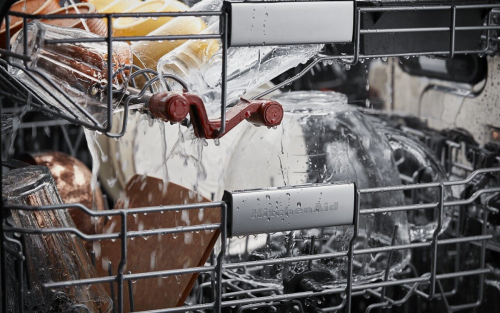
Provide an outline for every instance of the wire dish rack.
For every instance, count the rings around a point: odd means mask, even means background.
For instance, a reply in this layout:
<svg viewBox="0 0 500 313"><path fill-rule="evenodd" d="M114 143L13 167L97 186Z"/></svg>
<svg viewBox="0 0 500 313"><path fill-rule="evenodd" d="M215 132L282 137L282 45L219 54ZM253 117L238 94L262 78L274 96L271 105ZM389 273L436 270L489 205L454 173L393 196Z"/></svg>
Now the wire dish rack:
<svg viewBox="0 0 500 313"><path fill-rule="evenodd" d="M435 202L384 208L362 208L358 200L355 205L354 234L358 231L359 215L424 209L438 211L438 226L431 241L364 249L355 249L352 244L355 237L351 239L348 250L343 252L306 255L267 260L243 262L227 264L222 262L226 250L225 243L228 236L228 214L233 208L224 201L186 205L161 206L144 208L95 212L79 204L68 204L38 207L13 205L4 205L4 209L29 211L36 210L79 210L91 216L121 217L121 232L92 235L85 234L74 228L41 229L37 230L19 228L3 224L3 232L8 233L38 235L69 232L87 241L119 240L121 244L121 264L126 264L128 257L126 243L130 240L161 234L175 236L180 233L216 229L220 230L220 253L213 253L209 263L203 266L171 270L134 273L119 271L108 276L74 281L49 282L43 286L52 290L69 286L95 284L110 284L115 303L114 311L122 313L124 302L124 286L128 283L128 296L130 309L134 308L134 292L131 284L138 280L156 277L170 277L197 273L202 274L200 282L192 292L197 302L186 306L156 310L153 312L199 312L214 311L219 312L225 308L233 308L237 313L255 309L273 307L277 310L287 311L308 312L305 307L304 300L337 295L342 301L335 306L318 308L318 312L351 311L355 297L360 296L370 296L379 300L368 307L367 312L377 308L387 308L404 304L412 296L416 295L429 300L444 300L448 311L455 311L481 306L485 276L493 270L485 265L486 242L492 239L492 235L487 233L487 223L483 223L482 233L474 236L460 236L460 229L453 229L456 237L444 239L438 238L445 208L470 205L483 194L500 194L500 187L486 188L477 191L469 198L444 201L444 187L464 185L471 182L475 177L484 174L500 175L500 157L497 157L497 167L481 169L475 169L469 165L458 162L459 152L463 149L460 143L448 141L448 145L453 151L446 160L446 164L452 164L450 171L464 175L464 179L440 183L416 184L357 190L358 197L363 194L389 192L399 190L414 190L428 188L437 188L442 199ZM345 286L319 291L298 292L283 294L272 288L240 288L244 281L224 276L224 269L251 268L259 268L275 264L288 264L313 260L338 258L347 257L349 277ZM353 258L357 255L380 252L390 253L402 249L416 250L430 248L432 252L428 267L428 272L420 276L403 278L397 276L390 280L384 279L364 284L358 284L352 280ZM202 208L220 208L221 219L218 223L170 228L159 228L140 231L128 231L126 221L128 215L197 209ZM446 246L454 246L458 249L470 243L479 245L480 249L478 255L479 267L469 270L459 270L460 254L455 254L456 261L451 272L437 273L439 250ZM457 305L449 305L446 300L460 289L459 280L469 276L477 276L479 280L476 302ZM400 299L393 299L386 295L386 288L397 287L405 292ZM442 283L448 280L455 280L458 286L452 290L444 290ZM483 211L483 220L488 221L488 210ZM455 210L455 218L460 219L460 210ZM25 275L20 265L19 277ZM16 252L21 258L22 250Z"/></svg>
<svg viewBox="0 0 500 313"><path fill-rule="evenodd" d="M354 7L353 26L353 36L351 41L340 43L336 54L330 55L319 54L298 74L254 97L258 99L297 80L320 62L339 62L349 67L366 59L377 58L427 56L449 58L461 54L496 54L498 41L496 33L500 28L496 19L499 4L485 2L463 5L421 4L400 5L396 2L386 6L377 5L371 2L363 2L351 1ZM44 15L34 15L10 11L6 19L6 49L0 49L0 54L7 59L7 65L2 61L2 68L8 65L17 67L29 76L54 99L60 103L63 108L56 108L14 78L5 70L0 71L3 88L0 92L3 96L25 102L29 101L31 107L49 114L106 134L115 137L123 136L126 126L125 117L121 132L110 133L113 125L112 116L114 109L112 103L113 92L121 92L128 96L122 104L124 112L128 111L130 101L139 99L146 103L153 91L150 86L161 78L156 71L132 66L126 70L132 70L131 84L135 86L134 77L142 76L150 82L139 91L132 93L126 90L114 91L112 85L108 84L101 87L106 90L107 104L107 111L105 122L99 123L80 105L74 101L62 90L57 91L69 100L70 105L61 102L56 95L42 86L40 79L53 86L55 85L46 77L40 78L33 75L34 69L26 64L19 66L10 62L11 58L27 62L32 58L25 50L23 54L15 53L10 49L9 15L23 19L23 33L25 39L27 34L27 23L32 20L49 19L86 19L97 18L106 20L109 35L113 33L113 20L120 17L139 18L152 18L190 16L214 16L220 19L220 34L200 34L157 36L134 36L60 39L44 40L49 44L96 42L107 42L108 56L112 55L114 42L123 41L133 42L142 41L175 40L202 40L215 39L220 40L222 49L221 122L219 133L223 134L226 128L227 52L230 45L228 39L232 27L230 22L232 11L225 5L222 11L200 12L134 13ZM425 14L429 12L436 12L449 19L449 25L437 27L424 27L418 26L400 27L383 24L382 28L378 28L371 20L383 13L394 14L390 19L395 20L403 20L409 16L397 14ZM449 41L448 47L442 50L442 41L423 50L413 47L404 52L399 48L387 46L399 34L407 35L416 34L432 35L440 34L439 40ZM470 25L470 21L460 21L469 12L478 10L487 12L483 25ZM457 49L463 39L470 37L474 39L477 47L473 49ZM114 77L112 57L107 59L107 77ZM87 118L79 118L74 112L82 112ZM182 84L182 79L173 77ZM472 32L472 36L464 36Z"/></svg>
<svg viewBox="0 0 500 313"><path fill-rule="evenodd" d="M369 296L378 300L367 308L368 312L377 308L388 308L401 305L415 295L430 300L438 299L444 301L449 312L477 307L482 304L485 275L493 271L485 265L486 242L493 238L487 231L485 222L480 235L462 236L459 229L455 229L455 238L443 239L439 238L445 208L470 205L483 194L500 194L500 187L480 189L467 199L444 200L444 187L466 185L480 175L488 173L494 175L500 174L500 159L492 168L479 168L461 163L457 156L464 148L459 142L447 141L450 152L444 161L449 174L458 170L460 179L447 182L408 185L356 190L357 200L354 206L354 234L347 251L342 252L227 264L223 263L228 232L228 215L233 208L224 201L205 203L95 212L78 203L53 206L25 206L3 205L3 209L27 211L38 210L79 210L91 217L119 217L121 221L121 231L116 233L89 235L72 228L66 228L33 230L14 227L1 223L3 238L9 233L37 235L61 233L70 233L88 241L120 240L121 244L120 270L105 277L74 281L53 282L45 284L43 288L56 289L68 286L96 284L110 284L116 312L124 312L124 286L140 279L197 274L202 274L200 283L193 291L197 303L179 307L161 309L154 312L219 312L228 307L240 312L262 308L272 308L286 312L309 312L304 303L304 299L313 299L324 296L339 296L340 302L334 306L317 308L319 312L352 311L354 297ZM425 55L450 58L458 54L491 54L496 52L495 41L491 39L500 26L493 24L494 9L500 8L500 4L481 3L468 5L403 5L375 6L371 4L353 3L355 7L353 41L346 46L351 52L339 52L334 55L319 55L299 74L255 97L260 98L298 79L319 62L335 61L350 66L369 58L404 57ZM220 229L220 252L214 252L209 263L203 266L180 269L139 273L124 273L123 267L128 261L127 242L133 238L162 234L171 235L209 229ZM250 289L241 288L237 279L224 277L224 269L248 268L276 264L288 264L312 260L339 258L348 259L347 265L348 277L345 286L319 291L298 292L283 294L276 290ZM415 210L437 210L438 226L431 241L358 250L352 244L359 231L359 215ZM106 134L113 137L120 137L126 130L126 116L120 133L109 133L113 126L112 85L106 85L108 99L107 114L105 124L77 119L73 111L86 111L74 101L64 111L53 107L6 71L6 66L13 66L11 59L29 60L30 56L26 54L16 54L9 50L0 49L0 53L7 61L1 60L0 72L1 96L13 102L26 103L31 107L53 116ZM231 11L215 12L143 13L60 15L50 15L36 16L14 12L9 14L22 18L26 27L29 20L38 19L99 18L107 20L108 34L112 34L112 19L121 17L151 18L185 16L216 16L220 17L221 33L216 35L202 35L198 34L174 36L103 37L95 40L107 43L110 52L115 41L210 39L220 39L223 47L221 122L220 133L225 131L227 73L225 68L227 61L229 18ZM354 256L368 253L397 251L403 249L429 249L432 253L426 274L410 278L398 277L362 284L354 282L352 274ZM128 215L193 209L219 208L221 218L219 223L173 228L159 228L146 231L128 231L126 221ZM450 41L448 49L416 52L385 52L370 54L364 46L362 38L373 34L420 33L437 33L446 33ZM363 27L363 18L365 14L391 12L425 12L434 10L450 13L450 25L443 27L425 27L376 29ZM385 208L365 208L360 206L359 196L364 194L423 189L436 188L440 196L436 202ZM451 272L438 273L438 250L445 246L459 246L473 243L480 246L479 267L469 270L459 270L460 256L456 255L455 267ZM480 281L477 292L477 301L455 305L448 304L447 298L457 293L457 287L452 290L445 290L442 283L447 280L457 281L466 276L477 276ZM139 93L126 97L121 109L127 114L133 97L143 99L152 93L151 85L161 79L155 71L131 68L134 77L148 73L149 81ZM478 26L457 26L457 12L478 9L487 11L486 25ZM483 45L477 49L456 50L456 33L467 31L481 31L483 38L476 38ZM396 287L403 291L402 297L395 299L388 297L386 289ZM129 304L133 311L134 303L133 288L129 288ZM112 78L112 61L108 58L108 76ZM484 210L483 221L488 221L488 210ZM16 252L22 264L22 249ZM30 67L21 67L22 72L29 73ZM23 277L23 267L20 265L19 277ZM2 221L6 217L2 209ZM52 40L51 44L63 43ZM8 42L10 37L7 23Z"/></svg>

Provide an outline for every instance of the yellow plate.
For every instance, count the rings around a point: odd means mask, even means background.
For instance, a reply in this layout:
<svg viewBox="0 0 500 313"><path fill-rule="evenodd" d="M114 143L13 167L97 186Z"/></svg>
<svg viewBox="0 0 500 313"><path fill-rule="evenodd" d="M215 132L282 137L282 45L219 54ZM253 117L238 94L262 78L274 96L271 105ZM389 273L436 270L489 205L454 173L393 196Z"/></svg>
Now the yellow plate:
<svg viewBox="0 0 500 313"><path fill-rule="evenodd" d="M114 21L113 27L115 36L144 36L173 19L173 17L162 17L160 18L141 18L137 19L133 18L119 18ZM143 12L173 12L186 11L190 8L183 3L175 0L148 0L150 1L143 2L133 7L126 10L125 12L129 13L134 12L134 13Z"/></svg>
<svg viewBox="0 0 500 313"><path fill-rule="evenodd" d="M157 61L163 56L187 41L188 40L176 40L172 41L166 40L164 41L142 41L134 42L131 47L134 54L141 61L138 65L142 67L141 64L145 67L156 70ZM206 28L206 24L198 17L185 16L187 17L178 17L167 23L149 34L149 36L155 36L198 34Z"/></svg>
<svg viewBox="0 0 500 313"><path fill-rule="evenodd" d="M129 9L130 8L142 3L140 0L116 0L112 1L108 0L96 0L92 1L89 1L96 6L98 12L101 13L122 13Z"/></svg>
<svg viewBox="0 0 500 313"><path fill-rule="evenodd" d="M85 0L82 2L86 2L90 3L95 6L97 11L100 12L103 8L107 6L113 2L115 1L113 0Z"/></svg>

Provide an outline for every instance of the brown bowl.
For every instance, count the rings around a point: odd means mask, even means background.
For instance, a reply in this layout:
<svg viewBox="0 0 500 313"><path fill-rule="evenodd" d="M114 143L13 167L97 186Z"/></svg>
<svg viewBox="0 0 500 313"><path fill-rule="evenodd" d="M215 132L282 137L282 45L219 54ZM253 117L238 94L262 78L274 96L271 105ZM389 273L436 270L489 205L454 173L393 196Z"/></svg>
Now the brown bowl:
<svg viewBox="0 0 500 313"><path fill-rule="evenodd" d="M59 15L70 14L88 14L97 13L95 6L89 3L76 3L76 10L73 5L50 12L49 14ZM86 29L81 19L42 19L41 22L55 26L71 28L77 28L81 29L86 30ZM87 26L89 31L95 34L102 36L107 36L107 27L103 19L93 18L95 19L86 19L85 22Z"/></svg>
<svg viewBox="0 0 500 313"><path fill-rule="evenodd" d="M101 190L97 186L95 190L95 208L93 208L93 197L91 187L92 174L85 164L72 156L59 152L51 151L49 152L28 154L23 156L22 160L33 165L40 165L48 167L54 179L61 198L64 203L80 203L88 208L92 210L101 211L105 209L103 197ZM82 211L72 208L69 212L77 228L85 234L92 234L101 233L103 225L102 217L94 223L91 222L91 217ZM92 243L90 242L86 242L86 248L90 250Z"/></svg>
<svg viewBox="0 0 500 313"><path fill-rule="evenodd" d="M97 13L94 6L89 3L78 3L75 10L75 6L70 6L66 8L61 8L51 12L47 14L51 15L80 14L90 14ZM72 28L76 28L86 30L86 29L81 19L41 19L40 22L51 25L61 27ZM93 33L103 37L107 36L107 27L104 19L86 19L85 22L89 30ZM16 33L11 35L11 39L10 43L13 45L17 37L20 33L22 29Z"/></svg>
<svg viewBox="0 0 500 313"><path fill-rule="evenodd" d="M190 240L186 243L186 237L182 234L176 239L177 235L155 236L146 241L147 237L139 237L127 241L128 256L124 271L135 273L147 272L152 270L159 271L178 269L188 266L203 266L207 260L221 232L202 231L189 234ZM117 201L115 209L135 209L148 207L205 202L211 201L180 185L170 182L164 191L163 186L163 180L148 176L136 175L129 180L124 190L124 196ZM158 279L140 279L132 287L136 311L143 311L174 307L183 305L196 281L198 274L180 275L177 279L172 276ZM127 231L135 231L181 227L188 224L197 225L216 223L220 221L220 208L215 208L186 210L182 213L171 211L132 215L127 214ZM114 274L121 260L121 240L102 240L101 244L100 255L96 255L96 269L100 278L109 274L108 261ZM116 233L121 231L122 225L119 216L113 216L105 225L103 233ZM130 291L124 288L124 312L131 312L128 297ZM105 284L104 288L109 291L109 284Z"/></svg>
<svg viewBox="0 0 500 313"><path fill-rule="evenodd" d="M57 0L22 0L15 3L10 7L10 11L26 13L27 14L47 14L51 12L60 8L59 1ZM22 28L23 24L23 19L19 17L9 16L10 20L10 35L16 34ZM5 20L0 27L0 48L6 48L6 33Z"/></svg>

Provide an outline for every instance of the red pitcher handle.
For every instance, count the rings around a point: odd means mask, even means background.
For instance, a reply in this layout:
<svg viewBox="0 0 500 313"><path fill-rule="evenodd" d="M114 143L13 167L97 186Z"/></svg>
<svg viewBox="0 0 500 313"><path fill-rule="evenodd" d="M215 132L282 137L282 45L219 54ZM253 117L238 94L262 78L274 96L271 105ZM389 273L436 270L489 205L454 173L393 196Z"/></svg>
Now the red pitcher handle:
<svg viewBox="0 0 500 313"><path fill-rule="evenodd" d="M247 120L255 125L271 127L277 126L281 123L284 113L282 105L275 101L262 99L260 100L249 100L243 99L236 105L228 110L226 114L226 129L225 133L220 134L219 131L221 124L221 119L209 120L202 99L196 95L191 93L161 92L154 95L150 98L148 106L150 111L153 116L164 121L175 122L180 122L186 118L189 112L195 135L200 138L213 139L220 138L243 120Z"/></svg>

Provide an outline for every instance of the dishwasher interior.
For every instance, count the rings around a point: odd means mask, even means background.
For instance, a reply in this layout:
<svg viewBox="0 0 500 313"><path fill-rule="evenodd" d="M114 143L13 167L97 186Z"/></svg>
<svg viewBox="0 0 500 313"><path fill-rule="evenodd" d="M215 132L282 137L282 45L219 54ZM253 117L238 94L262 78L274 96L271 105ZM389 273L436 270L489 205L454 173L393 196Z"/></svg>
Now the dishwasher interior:
<svg viewBox="0 0 500 313"><path fill-rule="evenodd" d="M1 312L369 312L375 310L395 312L500 312L500 59L499 55L500 5L497 1L381 1L229 2L202 0L216 6L190 10L192 3L178 4L165 0L134 1L141 10L105 9L129 0L62 1L56 14L26 12L9 2L1 8L3 20L0 41L0 97L2 121ZM180 32L141 34L141 28L175 23L176 19L192 23ZM177 47L159 60L146 59L170 44ZM154 1L179 7L157 11ZM183 77L180 62L194 71ZM204 67L198 63L199 51L205 51ZM83 26L62 27L64 21Z"/></svg>

